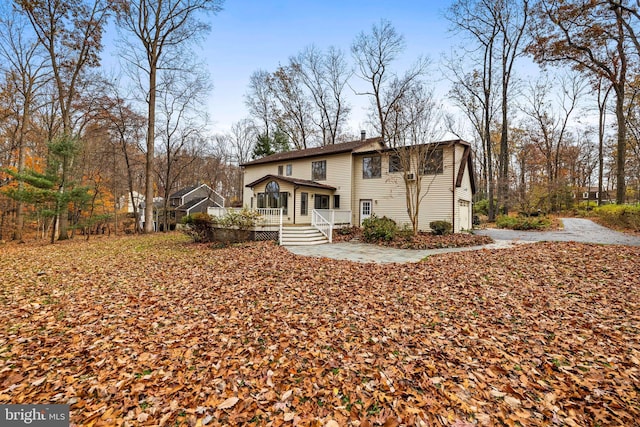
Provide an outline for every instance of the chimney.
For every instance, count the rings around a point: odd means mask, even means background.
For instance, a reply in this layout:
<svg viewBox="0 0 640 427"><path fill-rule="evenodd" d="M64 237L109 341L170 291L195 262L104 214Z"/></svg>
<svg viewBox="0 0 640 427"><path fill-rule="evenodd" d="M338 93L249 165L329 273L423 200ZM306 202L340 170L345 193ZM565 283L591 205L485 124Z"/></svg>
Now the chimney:
<svg viewBox="0 0 640 427"><path fill-rule="evenodd" d="M366 132L365 130L361 130L361 141L364 141L366 138Z"/></svg>

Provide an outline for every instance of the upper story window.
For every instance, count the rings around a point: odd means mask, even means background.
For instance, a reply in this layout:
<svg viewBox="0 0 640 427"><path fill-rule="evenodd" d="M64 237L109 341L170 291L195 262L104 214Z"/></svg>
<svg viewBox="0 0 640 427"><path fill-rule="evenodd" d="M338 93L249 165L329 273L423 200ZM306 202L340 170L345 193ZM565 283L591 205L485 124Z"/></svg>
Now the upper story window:
<svg viewBox="0 0 640 427"><path fill-rule="evenodd" d="M425 161L423 171L423 175L434 175L443 173L443 152L442 148L429 149L425 155Z"/></svg>
<svg viewBox="0 0 640 427"><path fill-rule="evenodd" d="M381 176L381 158L380 154L375 156L369 156L363 158L363 179L380 178Z"/></svg>
<svg viewBox="0 0 640 427"><path fill-rule="evenodd" d="M318 161L312 162L312 180L316 181L319 180L326 180L326 160L321 160L323 161Z"/></svg>
<svg viewBox="0 0 640 427"><path fill-rule="evenodd" d="M401 160L399 155L397 154L391 154L389 157L389 171L390 173L401 172L402 170Z"/></svg>
<svg viewBox="0 0 640 427"><path fill-rule="evenodd" d="M292 174L292 164L287 164L286 167L286 176L291 176Z"/></svg>
<svg viewBox="0 0 640 427"><path fill-rule="evenodd" d="M283 174L283 165L279 165L278 168L278 173L276 173L280 176L284 175Z"/></svg>

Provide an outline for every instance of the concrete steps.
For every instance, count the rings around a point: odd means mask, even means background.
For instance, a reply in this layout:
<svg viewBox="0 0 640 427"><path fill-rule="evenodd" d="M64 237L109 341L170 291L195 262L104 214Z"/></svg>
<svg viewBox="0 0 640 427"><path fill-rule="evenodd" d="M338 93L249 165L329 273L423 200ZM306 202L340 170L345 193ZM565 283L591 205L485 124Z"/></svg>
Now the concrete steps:
<svg viewBox="0 0 640 427"><path fill-rule="evenodd" d="M319 231L312 227L283 227L282 234L282 246L297 246L318 245L328 243L328 239Z"/></svg>

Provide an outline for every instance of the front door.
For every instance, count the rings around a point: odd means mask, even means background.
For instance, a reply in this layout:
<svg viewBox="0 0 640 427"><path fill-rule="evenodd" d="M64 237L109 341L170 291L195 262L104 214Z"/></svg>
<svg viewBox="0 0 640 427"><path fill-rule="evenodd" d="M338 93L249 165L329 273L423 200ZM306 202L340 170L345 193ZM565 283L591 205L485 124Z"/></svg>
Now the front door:
<svg viewBox="0 0 640 427"><path fill-rule="evenodd" d="M372 201L370 200L360 200L360 225L362 226L363 221L371 216L372 206Z"/></svg>

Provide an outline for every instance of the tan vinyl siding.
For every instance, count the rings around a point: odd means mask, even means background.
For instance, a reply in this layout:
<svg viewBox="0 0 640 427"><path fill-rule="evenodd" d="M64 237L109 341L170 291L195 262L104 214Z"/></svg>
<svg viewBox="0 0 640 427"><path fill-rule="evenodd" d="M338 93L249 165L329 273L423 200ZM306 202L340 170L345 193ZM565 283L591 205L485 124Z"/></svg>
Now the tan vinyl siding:
<svg viewBox="0 0 640 427"><path fill-rule="evenodd" d="M278 171L278 166L283 165L290 164L292 165L292 177L311 181L312 175L312 162L326 160L326 179L315 181L321 184L329 185L336 188L335 192L318 188L300 187L296 189L295 204L296 208L296 223L300 223L298 218L309 224L311 220L311 209L313 209L313 200L310 195L317 193L331 195L331 207L333 207L333 195L339 195L341 202L340 210L349 210L348 202L351 198L351 182L352 158L351 153L341 153L331 155L295 160L290 160L285 163L275 163L246 166L244 174L244 183L250 183L268 174L277 175ZM243 206L250 207L251 197L264 189L266 181L254 189L243 187ZM309 214L306 219L300 216L300 195L303 191L309 193ZM291 193L293 198L293 186L289 183ZM255 196L253 208L256 208ZM263 189L258 192L258 188Z"/></svg>
<svg viewBox="0 0 640 427"><path fill-rule="evenodd" d="M412 226L407 212L406 189L402 172L389 173L389 153L382 153L382 178L362 179L362 164L364 155L354 155L354 171L353 175L355 192L352 205L355 206L354 225L359 222L359 200L372 199L372 213L379 217L386 216L395 220L399 226ZM453 162L452 149L448 147L443 147L443 164L444 170L442 174L421 176L416 173L416 179L422 179L422 195L426 194L423 199L419 211L419 229L424 230L429 230L429 222L436 220L452 221L452 193L450 189L454 184L452 177Z"/></svg>
<svg viewBox="0 0 640 427"><path fill-rule="evenodd" d="M294 204L293 193L294 189L292 184L286 182L278 181L279 188L281 193L285 192L289 193L288 196L287 214L283 216L283 223L289 224L293 224L293 214ZM265 188L272 180L267 180L254 187L256 196L255 198L252 193L251 197L254 197L253 203L253 208L257 208L257 194L260 193L265 192ZM296 204L294 208L299 209L298 204ZM245 206L249 206L248 202Z"/></svg>
<svg viewBox="0 0 640 427"><path fill-rule="evenodd" d="M317 183L335 187L336 191L301 186L294 189L292 184L279 181L282 191L290 192L289 203L288 221L293 223L295 207L295 223L300 224L309 224L315 201L314 194L326 194L330 196L330 208L334 208L333 195L340 195L340 210L352 210L352 224L359 225L360 215L360 200L372 200L372 213L380 217L385 216L392 218L401 226L410 224L406 205L405 186L402 172L389 173L389 152L381 152L381 178L363 179L363 158L377 154L371 151L379 147L371 145L362 148L357 152L348 152L311 157L295 160L245 166L244 184L253 182L267 175L278 175L278 166L282 166L286 176L286 164L292 164L292 177L305 180L312 180L312 162L326 160L326 178ZM466 164L461 165L465 146L461 144L443 145L443 174L421 176L414 171L416 178L422 180L422 191L425 195L420 206L419 225L420 230L429 230L429 222L436 220L444 220L455 223L455 231L460 231L460 201L463 201L463 208L470 209L472 197L470 174ZM264 191L267 182L262 182L253 189L245 187L243 203L249 208L252 196L254 209L257 201L254 195ZM302 191L308 193L308 215L300 216L301 196ZM461 187L455 187L458 171L461 166L465 168ZM473 216L469 212L468 219Z"/></svg>

